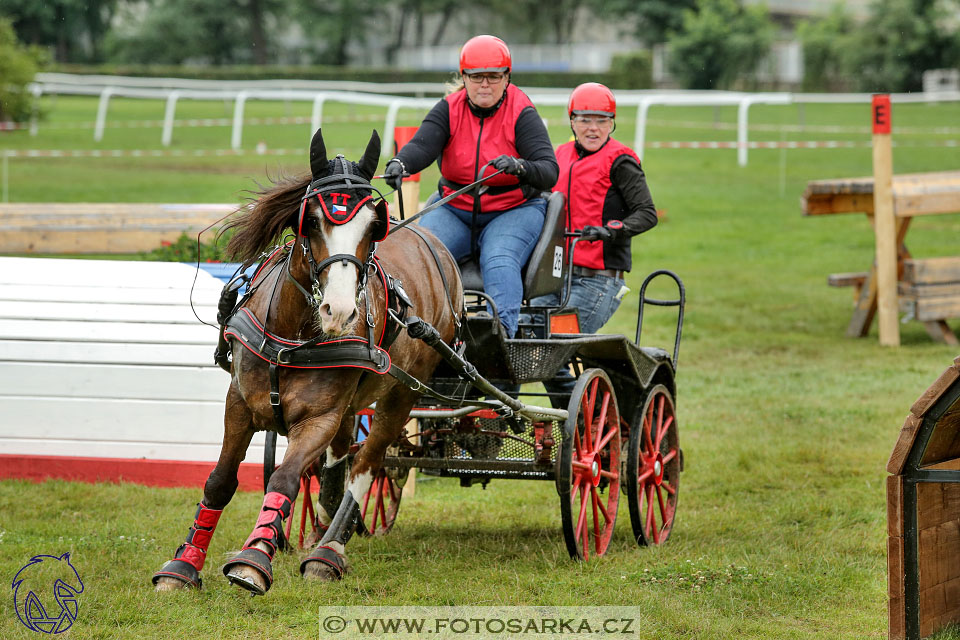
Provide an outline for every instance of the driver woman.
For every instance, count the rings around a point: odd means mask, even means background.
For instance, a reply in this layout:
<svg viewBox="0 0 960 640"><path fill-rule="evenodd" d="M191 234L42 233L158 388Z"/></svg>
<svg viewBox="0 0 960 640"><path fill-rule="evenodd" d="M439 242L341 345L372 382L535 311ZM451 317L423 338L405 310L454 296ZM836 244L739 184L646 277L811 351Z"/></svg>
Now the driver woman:
<svg viewBox="0 0 960 640"><path fill-rule="evenodd" d="M536 244L543 225L546 203L540 194L551 189L557 181L559 168L546 128L529 98L510 82L511 56L506 43L491 35L479 35L466 42L460 51L460 85L432 108L414 136L386 166L384 175L388 183L398 189L403 175L418 173L437 159L441 173L440 196L446 196L461 187L498 170L505 172L483 184L489 187L479 198L464 194L424 215L419 222L442 241L458 261L477 255L486 292L495 302L507 339L515 336L522 299L521 271Z"/></svg>

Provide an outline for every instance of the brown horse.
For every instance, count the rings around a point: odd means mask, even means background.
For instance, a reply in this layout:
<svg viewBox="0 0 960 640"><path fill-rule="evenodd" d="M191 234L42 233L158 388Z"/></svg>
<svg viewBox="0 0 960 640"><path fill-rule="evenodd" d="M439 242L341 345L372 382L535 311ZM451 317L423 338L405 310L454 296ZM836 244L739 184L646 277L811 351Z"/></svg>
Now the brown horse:
<svg viewBox="0 0 960 640"><path fill-rule="evenodd" d="M204 487L204 494L185 543L153 578L157 591L201 586L200 574L217 520L238 487L237 471L254 433L260 430L286 431L288 445L284 459L270 478L261 512L241 551L222 568L230 582L261 595L272 585L272 556L286 545L284 522L299 491L301 474L325 453L327 468L345 465L356 412L377 402L369 435L354 459L343 498L333 515L320 510L321 518L330 528L300 566L303 576L338 580L347 567L344 547L356 525L358 505L379 470L387 447L397 439L419 394L387 373L392 364L420 380L429 380L440 358L435 350L402 332L387 305L398 281L405 283L412 312L436 327L447 344L454 339L462 310L462 286L454 259L432 235L406 227L388 235L389 221L384 200L369 183L376 170L381 142L375 131L359 164L338 157L329 161L319 129L310 147L311 175L281 181L257 194L258 198L231 225L235 230L227 251L243 261L259 256L286 232L296 235L267 259L252 280L249 291L222 330L232 350L231 382L226 399L221 456ZM330 359L295 359L296 347L304 343Z"/></svg>

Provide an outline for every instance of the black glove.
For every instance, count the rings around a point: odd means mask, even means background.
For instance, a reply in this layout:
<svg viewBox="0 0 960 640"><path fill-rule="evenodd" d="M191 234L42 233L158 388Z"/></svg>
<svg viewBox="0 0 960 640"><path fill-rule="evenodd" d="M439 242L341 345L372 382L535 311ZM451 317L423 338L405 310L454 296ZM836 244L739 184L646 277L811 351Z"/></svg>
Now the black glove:
<svg viewBox="0 0 960 640"><path fill-rule="evenodd" d="M522 160L508 155L501 155L494 159L491 163L494 168L505 171L504 173L521 177L526 173L526 169Z"/></svg>
<svg viewBox="0 0 960 640"><path fill-rule="evenodd" d="M613 239L614 235L613 231L607 227L591 226L586 226L582 229L580 238L584 241L609 240Z"/></svg>
<svg viewBox="0 0 960 640"><path fill-rule="evenodd" d="M399 191L405 172L402 162L395 158L389 161L384 169L383 176L386 184Z"/></svg>

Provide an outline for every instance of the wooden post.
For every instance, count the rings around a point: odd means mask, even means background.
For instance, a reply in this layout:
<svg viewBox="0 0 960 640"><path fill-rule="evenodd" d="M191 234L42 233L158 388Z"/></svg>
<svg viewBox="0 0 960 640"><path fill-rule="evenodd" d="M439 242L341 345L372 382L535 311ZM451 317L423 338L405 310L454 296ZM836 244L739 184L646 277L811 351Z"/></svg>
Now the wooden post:
<svg viewBox="0 0 960 640"><path fill-rule="evenodd" d="M879 342L885 346L900 346L898 315L899 309L897 293L897 246L892 187L891 109L889 93L873 95L872 108L873 132L874 208L879 328Z"/></svg>
<svg viewBox="0 0 960 640"><path fill-rule="evenodd" d="M419 197L420 175L418 172L403 180L400 195L402 195L404 206L404 214L407 217L419 211ZM395 127L394 134L395 154L408 142L412 139L418 128L418 127L406 126L408 127ZM394 203L395 211L399 216L399 203L395 194Z"/></svg>

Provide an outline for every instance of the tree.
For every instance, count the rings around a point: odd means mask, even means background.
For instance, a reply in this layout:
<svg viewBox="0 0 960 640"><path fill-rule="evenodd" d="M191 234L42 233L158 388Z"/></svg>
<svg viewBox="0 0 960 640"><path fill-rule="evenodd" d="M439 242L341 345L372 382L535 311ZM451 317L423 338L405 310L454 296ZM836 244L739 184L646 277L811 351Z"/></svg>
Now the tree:
<svg viewBox="0 0 960 640"><path fill-rule="evenodd" d="M28 120L31 114L32 106L31 96L27 90L27 85L32 82L41 62L42 53L35 47L31 48L24 47L18 42L10 20L0 17L0 79L0 121L11 121L22 122Z"/></svg>
<svg viewBox="0 0 960 640"><path fill-rule="evenodd" d="M769 51L774 31L767 9L763 6L744 7L735 0L697 0L697 11L688 10L684 13L682 29L669 40L670 67L682 85L692 89L712 89L728 87L742 75L753 72Z"/></svg>
<svg viewBox="0 0 960 640"><path fill-rule="evenodd" d="M935 0L876 0L868 20L856 34L849 70L853 77L858 79L861 91L916 91L922 89L922 71L946 67L957 64L958 35L949 28L948 7L952 4L955 12L958 7L957 2L939 2Z"/></svg>
<svg viewBox="0 0 960 640"><path fill-rule="evenodd" d="M16 32L24 43L53 47L55 60L62 62L99 62L103 60L103 53L100 47L105 35L108 31L117 6L117 0L0 0L0 14L10 17Z"/></svg>
<svg viewBox="0 0 960 640"><path fill-rule="evenodd" d="M634 19L636 23L636 36L649 45L666 42L670 34L678 32L682 29L685 11L696 11L697 4L695 0L590 0L589 5L600 16L606 19L621 22L626 19Z"/></svg>
<svg viewBox="0 0 960 640"><path fill-rule="evenodd" d="M851 59L854 49L854 35L856 31L853 18L847 13L842 5L837 4L827 16L818 20L802 22L798 27L797 32L803 46L804 77L803 88L809 91L829 91L842 90L849 81L851 74Z"/></svg>
<svg viewBox="0 0 960 640"><path fill-rule="evenodd" d="M142 63L181 64L189 59L217 65L240 63L266 64L270 59L270 45L266 28L269 19L276 23L283 4L282 0L221 0L215 3L205 0L155 0L146 16L135 30L125 34L114 34L110 40L111 58L116 61Z"/></svg>

